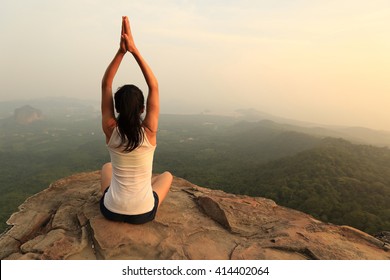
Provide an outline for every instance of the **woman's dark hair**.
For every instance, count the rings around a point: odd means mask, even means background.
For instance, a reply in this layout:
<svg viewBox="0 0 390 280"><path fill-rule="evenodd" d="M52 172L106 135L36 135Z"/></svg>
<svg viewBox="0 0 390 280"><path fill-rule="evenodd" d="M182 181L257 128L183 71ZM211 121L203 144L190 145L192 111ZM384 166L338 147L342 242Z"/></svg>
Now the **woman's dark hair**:
<svg viewBox="0 0 390 280"><path fill-rule="evenodd" d="M143 111L144 107L144 97L142 92L139 88L134 85L124 85L118 89L114 96L116 113L118 113L117 120L117 125L118 129L121 139L121 144L117 147L125 146L124 152L130 152L137 148L137 147L141 145L144 139L144 135L142 129L142 124L141 115Z"/></svg>

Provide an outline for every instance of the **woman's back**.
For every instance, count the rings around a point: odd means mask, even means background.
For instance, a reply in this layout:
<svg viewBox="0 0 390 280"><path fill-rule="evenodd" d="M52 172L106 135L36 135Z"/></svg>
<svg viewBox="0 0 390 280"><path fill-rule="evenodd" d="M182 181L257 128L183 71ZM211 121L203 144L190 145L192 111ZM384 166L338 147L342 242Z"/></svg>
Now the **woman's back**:
<svg viewBox="0 0 390 280"><path fill-rule="evenodd" d="M153 207L153 197L151 183L153 161L154 153L156 146L150 144L145 134L144 140L140 146L131 152L125 152L123 146L120 146L121 142L121 138L117 129L115 128L107 145L110 154L112 166L112 176L110 186L105 199L105 206L110 210L117 213L130 215L134 215L150 211Z"/></svg>

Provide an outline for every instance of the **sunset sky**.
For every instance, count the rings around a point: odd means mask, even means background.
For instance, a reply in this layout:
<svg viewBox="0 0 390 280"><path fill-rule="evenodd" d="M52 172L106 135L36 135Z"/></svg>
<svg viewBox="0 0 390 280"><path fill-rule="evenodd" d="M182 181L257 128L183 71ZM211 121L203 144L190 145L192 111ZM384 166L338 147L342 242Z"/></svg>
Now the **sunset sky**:
<svg viewBox="0 0 390 280"><path fill-rule="evenodd" d="M0 53L0 101L52 96L63 96L98 100L100 96L100 82L105 69L118 48L122 14L130 18L134 37L139 49L154 71L160 83L162 113L199 113L206 110L216 113L226 113L243 108L253 108L278 116L317 123L359 126L390 130L390 1L372 0L323 0L197 1L103 1L72 0L68 1L30 0L23 1L1 0L0 31L1 36ZM128 54L123 61L115 82L115 87L128 83L136 83L146 92L146 86L132 56Z"/></svg>

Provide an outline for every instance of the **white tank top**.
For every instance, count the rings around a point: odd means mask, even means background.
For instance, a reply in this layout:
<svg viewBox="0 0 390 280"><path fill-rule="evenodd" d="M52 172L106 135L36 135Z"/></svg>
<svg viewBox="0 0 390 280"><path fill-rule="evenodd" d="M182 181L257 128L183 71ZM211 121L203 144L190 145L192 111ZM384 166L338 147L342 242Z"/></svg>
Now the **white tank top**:
<svg viewBox="0 0 390 280"><path fill-rule="evenodd" d="M151 183L152 171L154 152L156 147L150 144L143 128L144 138L144 142L137 148L130 152L123 152L123 146L119 147L121 140L117 127L115 128L109 141L107 146L111 159L113 173L110 186L104 198L104 204L108 210L119 214L134 215L146 213L152 210L154 206L154 198Z"/></svg>

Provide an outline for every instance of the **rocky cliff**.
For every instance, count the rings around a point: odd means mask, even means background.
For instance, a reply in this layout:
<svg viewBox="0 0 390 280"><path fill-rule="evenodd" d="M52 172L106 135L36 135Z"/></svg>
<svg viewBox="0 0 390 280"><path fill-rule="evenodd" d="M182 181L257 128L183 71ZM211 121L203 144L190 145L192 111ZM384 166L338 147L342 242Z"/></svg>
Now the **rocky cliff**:
<svg viewBox="0 0 390 280"><path fill-rule="evenodd" d="M284 259L390 259L389 245L371 236L353 228L345 226L338 226L321 222L306 214L276 205L273 201L266 199L235 195L196 186L180 178L175 178L170 194L161 206L154 221L143 225L133 225L109 221L103 218L99 211L98 203L100 196L100 172L78 174L59 180L43 191L29 198L19 207L20 211L12 215L8 221L11 228L0 237L0 259L7 259Z"/></svg>

